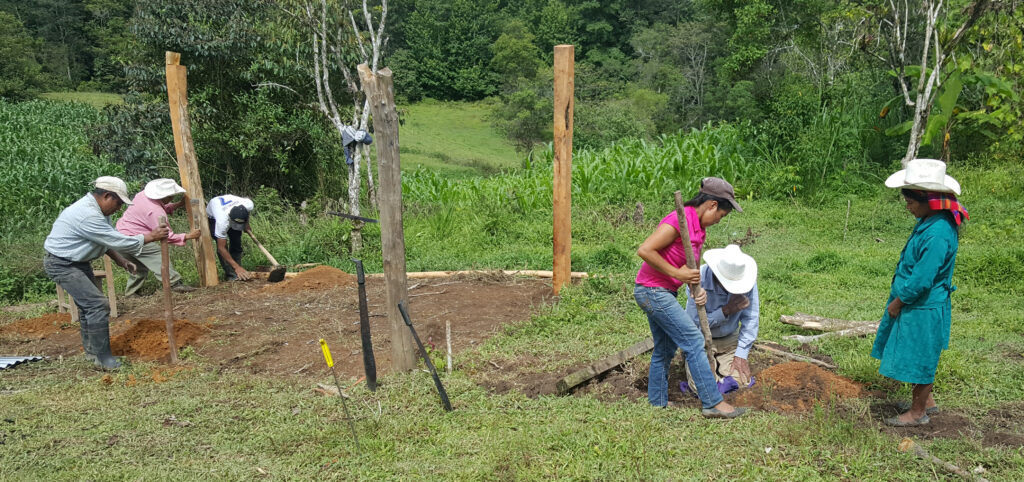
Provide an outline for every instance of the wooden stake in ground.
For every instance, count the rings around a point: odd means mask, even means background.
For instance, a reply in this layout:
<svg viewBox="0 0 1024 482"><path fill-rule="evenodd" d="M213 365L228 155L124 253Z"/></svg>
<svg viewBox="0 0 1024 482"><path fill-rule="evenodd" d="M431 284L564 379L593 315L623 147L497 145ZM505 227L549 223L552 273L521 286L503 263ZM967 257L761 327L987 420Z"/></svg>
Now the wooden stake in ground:
<svg viewBox="0 0 1024 482"><path fill-rule="evenodd" d="M446 339L447 356L446 361L446 371L449 375L453 372L452 357L452 349L451 332L451 328L450 319L446 319L445 323Z"/></svg>
<svg viewBox="0 0 1024 482"><path fill-rule="evenodd" d="M333 359L330 352L329 347L324 338L320 338L319 341L325 361L330 369L338 390L339 399L341 399L345 416L349 423L350 429L358 452L361 451L359 442L354 423L354 419L352 418L347 405L345 392L343 392L334 367Z"/></svg>
<svg viewBox="0 0 1024 482"><path fill-rule="evenodd" d="M574 45L556 45L554 49L554 113L553 142L554 155L553 166L553 293L558 296L562 287L570 282L571 262L571 168L574 100Z"/></svg>
<svg viewBox="0 0 1024 482"><path fill-rule="evenodd" d="M386 309L391 327L392 367L395 372L409 371L415 368L415 348L413 340L397 307L408 301L404 234L402 220L402 190L399 149L398 117L394 101L392 73L387 67L373 73L367 64L360 64L358 68L360 79L372 114L375 131L378 160L380 189L379 194L381 235L384 274L386 281Z"/></svg>
<svg viewBox="0 0 1024 482"><path fill-rule="evenodd" d="M197 215L195 201L199 201L198 208L202 214L206 203L200 178L196 155L192 141L190 123L187 108L187 70L185 66L180 65L180 53L167 51L165 55L167 87L171 121L181 185L186 191L186 206L191 229L200 229L201 236L193 243L200 286L216 286L219 282L216 262L210 229L203 216Z"/></svg>
<svg viewBox="0 0 1024 482"><path fill-rule="evenodd" d="M691 269L699 269L699 265L698 261L700 253L693 249L687 222L685 215L681 192L677 190L674 194L677 215L680 232L686 256L686 264ZM714 348L705 306L704 304L697 304L697 309L700 328L705 340L705 350L712 373L717 373L717 360L714 355ZM702 289L697 282L689 285L691 296L695 294L697 289Z"/></svg>
<svg viewBox="0 0 1024 482"><path fill-rule="evenodd" d="M174 331L173 306L169 277L169 248L167 238L161 239L161 274L163 289L166 327L170 352L170 363L175 364L178 360ZM167 227L167 220L166 216L161 216L160 221L161 227Z"/></svg>

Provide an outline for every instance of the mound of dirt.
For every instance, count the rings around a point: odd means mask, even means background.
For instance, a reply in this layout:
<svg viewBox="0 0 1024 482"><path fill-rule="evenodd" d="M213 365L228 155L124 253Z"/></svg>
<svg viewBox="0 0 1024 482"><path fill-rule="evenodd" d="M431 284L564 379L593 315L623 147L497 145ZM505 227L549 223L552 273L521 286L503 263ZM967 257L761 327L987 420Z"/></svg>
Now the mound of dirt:
<svg viewBox="0 0 1024 482"><path fill-rule="evenodd" d="M144 319L132 322L130 327L127 331L111 338L111 345L112 353L116 356L127 356L134 359L149 360L156 360L168 357L170 353L165 321L161 320ZM176 345L179 349L194 343L209 331L206 327L192 323L187 320L176 320L174 324Z"/></svg>
<svg viewBox="0 0 1024 482"><path fill-rule="evenodd" d="M78 323L71 324L71 317L69 313L50 313L41 317L29 319L20 320L5 326L0 327L0 334L7 334L18 335L31 338L42 339L66 329L78 328Z"/></svg>
<svg viewBox="0 0 1024 482"><path fill-rule="evenodd" d="M264 289L265 292L275 294L291 294L305 291L324 290L354 285L357 281L355 276L330 266L319 266L312 269L305 271L290 279L277 283L268 284Z"/></svg>
<svg viewBox="0 0 1024 482"><path fill-rule="evenodd" d="M815 404L827 402L836 398L856 398L862 396L864 390L861 385L811 364L802 362L786 362L768 368L758 373L756 386L739 394L734 404L741 406L749 406L762 410L769 410L781 412L802 412L811 410Z"/></svg>

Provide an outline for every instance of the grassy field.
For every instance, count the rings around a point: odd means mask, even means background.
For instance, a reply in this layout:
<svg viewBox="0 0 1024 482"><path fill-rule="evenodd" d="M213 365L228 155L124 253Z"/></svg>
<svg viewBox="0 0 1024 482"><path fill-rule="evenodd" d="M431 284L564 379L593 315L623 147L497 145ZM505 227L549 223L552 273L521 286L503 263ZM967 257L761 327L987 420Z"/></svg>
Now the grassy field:
<svg viewBox="0 0 1024 482"><path fill-rule="evenodd" d="M48 92L40 94L40 98L48 100L68 102L80 102L88 104L100 110L107 105L114 104L122 104L124 101L120 94L93 92Z"/></svg>
<svg viewBox="0 0 1024 482"><path fill-rule="evenodd" d="M407 170L421 167L433 170L439 170L450 176L462 177L472 175L491 174L506 168L519 166L519 159L511 145L486 120L489 110L485 104L428 101L399 107L402 124L399 130L402 168Z"/></svg>
<svg viewBox="0 0 1024 482"><path fill-rule="evenodd" d="M360 386L352 392L362 450L354 448L338 402L312 394L308 384L220 372L194 357L166 383L152 382L152 371L166 368L140 363L104 378L79 359L34 364L2 374L4 412L0 480L264 478L308 479L481 479L594 478L613 479L929 480L944 476L932 467L894 450L900 437L880 430L870 414L871 398L839 402L800 416L762 412L731 422L701 420L694 408L654 410L641 401L607 402L593 396L527 398L514 392L496 396L476 383L491 361L502 366L532 358L536 370L551 371L596 359L647 335L646 322L630 296L631 277L639 261L631 254L670 205L651 206L641 226L619 220L631 203L574 213L574 268L609 275L567 289L559 302L455 359L460 369L444 379L456 411L442 413L428 376L421 372L384 378L381 390L372 394ZM984 467L990 480L1020 480L1024 475L1024 454L1020 448L985 447L981 433L993 429L992 411L1017 407L1024 396L1024 366L1015 355L1024 352L1023 250L1000 240L1020 238L1024 170L1018 166L988 166L953 170L967 188L963 197L974 216L963 237L957 271L952 341L939 366L935 395L946 412L963 415L976 430L966 437L919 440L934 455L965 468ZM851 319L876 319L882 311L892 270L913 221L894 192L879 190L874 196L854 198L848 227L845 231L845 195L811 206L789 201L752 201L709 231L708 247L720 246L751 231L757 239L745 249L759 261L763 341L799 331L776 322L780 314L800 311ZM540 213L524 218L507 217L498 228L486 218L468 219L454 232L440 231L430 216L406 218L410 270L480 267L545 268L550 261L550 218ZM818 348L835 359L841 374L898 398L910 397L907 388L878 376L869 338L824 340ZM1020 433L1024 424L1002 429Z"/></svg>
<svg viewBox="0 0 1024 482"><path fill-rule="evenodd" d="M640 193L605 204L573 208L573 269L601 275L565 290L557 302L540 308L531 319L505 329L478 348L458 354L453 375L442 375L456 411L442 412L428 374L385 375L376 394L359 385L350 392L362 449L354 446L338 400L313 394L310 381L274 379L227 371L185 349L184 370L138 362L110 375L94 370L80 358L56 359L0 372L0 480L241 479L550 479L932 480L946 476L933 467L895 450L901 435L880 429L872 397L834 402L801 415L760 412L729 422L702 420L695 408L652 409L643 401L615 400L602 384L585 396L529 398L515 391L496 395L482 385L495 379L550 373L593 361L649 335L647 322L630 295L638 260L634 250L672 207L670 193ZM941 361L934 393L946 414L963 417L969 430L963 437L918 439L933 455L968 469L983 467L989 480L1024 480L1024 448L991 446L984 435L998 431L1024 435L1024 248L1012 242L1024 235L1024 166L960 163L949 171L966 188L962 197L973 217L963 232L954 284L952 341ZM706 248L722 247L733 239L754 239L744 248L760 266L761 340L797 346L781 337L801 331L777 322L779 315L797 311L866 321L881 316L895 263L914 222L893 190L879 189L858 195L837 194L820 200L743 201L745 212L732 214L709 230ZM484 268L551 269L551 209L488 204L486 209L450 209L442 203L407 207L404 226L409 271ZM434 158L453 177L482 172L472 159L489 158L495 167L516 165L514 153L482 122L475 134L443 125L463 122L443 103L409 107L402 143L427 152L460 152L459 156ZM348 225L333 218L316 218L303 226L291 209L260 198L253 227L282 264L323 261L350 271L345 245ZM836 361L840 374L897 399L909 399L909 388L881 377L869 354L873 337L824 340L816 346ZM368 225L364 233L367 271L381 271L379 227ZM196 282L189 249L171 250L186 281ZM636 200L652 198L641 223L631 221ZM251 245L242 264L249 266L267 263ZM21 314L0 313L0 324L41 313L42 308ZM641 356L632 368L644 374L649 359ZM117 285L124 286L124 272L116 270ZM482 146L502 152L490 158ZM1012 413L1018 422L994 416ZM180 230L182 216L170 220ZM482 117L482 106L469 109Z"/></svg>

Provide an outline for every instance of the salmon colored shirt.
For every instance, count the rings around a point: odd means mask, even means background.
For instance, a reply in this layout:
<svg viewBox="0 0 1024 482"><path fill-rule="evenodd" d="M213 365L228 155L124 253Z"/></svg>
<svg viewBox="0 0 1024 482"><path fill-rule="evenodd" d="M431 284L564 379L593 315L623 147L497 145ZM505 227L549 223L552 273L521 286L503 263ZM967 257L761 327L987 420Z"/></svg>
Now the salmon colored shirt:
<svg viewBox="0 0 1024 482"><path fill-rule="evenodd" d="M153 230L158 228L160 216L172 214L174 210L167 205L162 204L159 200L153 200L145 196L143 192L139 192L133 199L133 204L127 207L124 213L116 224L116 229L123 234L128 235L146 234ZM174 233L169 228L167 239L170 244L181 246L185 245L185 235Z"/></svg>
<svg viewBox="0 0 1024 482"><path fill-rule="evenodd" d="M680 281L659 271L644 261L635 280L636 284L648 287L660 287L676 292L682 284ZM693 250L700 254L706 235L705 230L701 227L698 216L694 207L685 206L684 210ZM668 263L677 268L686 264L686 257L684 253L682 237L678 236L670 245L657 251ZM676 211L672 211L669 215L665 216L659 224L667 224L679 231L678 217Z"/></svg>

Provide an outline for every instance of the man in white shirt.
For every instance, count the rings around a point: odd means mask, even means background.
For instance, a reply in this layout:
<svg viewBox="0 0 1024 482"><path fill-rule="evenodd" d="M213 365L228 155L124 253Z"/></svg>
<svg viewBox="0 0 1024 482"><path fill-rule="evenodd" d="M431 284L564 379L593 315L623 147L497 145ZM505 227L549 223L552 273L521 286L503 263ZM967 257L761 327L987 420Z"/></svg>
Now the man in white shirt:
<svg viewBox="0 0 1024 482"><path fill-rule="evenodd" d="M252 274L240 266L243 253L241 237L243 232L252 232L249 223L249 217L254 208L254 202L250 199L228 194L211 198L206 209L211 233L215 241L219 258L227 280L247 280L252 278Z"/></svg>
<svg viewBox="0 0 1024 482"><path fill-rule="evenodd" d="M237 195L227 194L217 196L206 205L206 216L210 224L210 231L217 246L217 256L220 260L220 265L224 270L224 278L230 281L238 279L250 279L254 276L242 266L242 231L253 233L249 225L249 214L256 208L251 199Z"/></svg>

